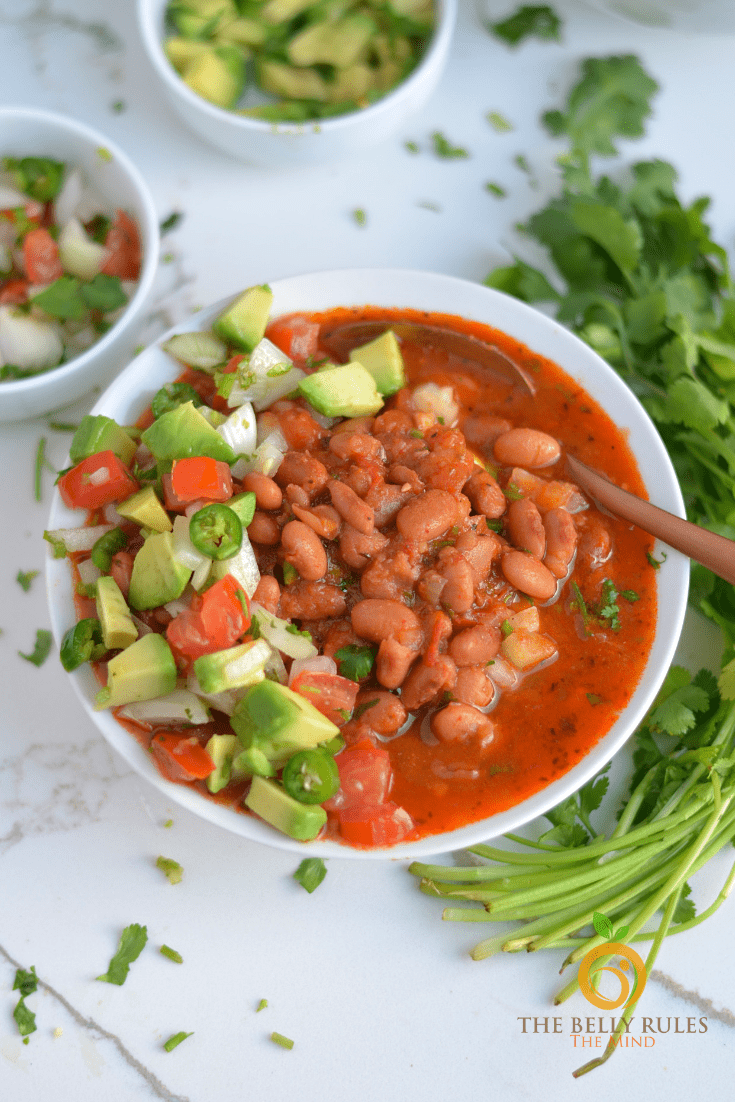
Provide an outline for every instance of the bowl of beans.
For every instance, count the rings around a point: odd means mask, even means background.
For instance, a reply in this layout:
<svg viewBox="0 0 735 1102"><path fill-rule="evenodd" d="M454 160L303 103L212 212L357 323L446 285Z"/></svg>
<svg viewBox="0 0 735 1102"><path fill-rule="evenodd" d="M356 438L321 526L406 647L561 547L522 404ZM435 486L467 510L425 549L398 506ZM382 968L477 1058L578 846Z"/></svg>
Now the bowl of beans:
<svg viewBox="0 0 735 1102"><path fill-rule="evenodd" d="M37 416L73 402L94 387L105 385L131 354L135 341L134 327L147 300L158 265L159 229L154 205L145 182L126 154L106 137L78 121L43 110L21 107L0 107L0 422Z"/></svg>
<svg viewBox="0 0 735 1102"><path fill-rule="evenodd" d="M201 817L249 839L318 856L408 858L454 850L520 827L570 794L606 764L645 716L670 664L684 618L689 563L677 553L658 554L652 538L599 510L571 479L566 457L573 455L671 512L684 515L681 495L666 450L641 405L610 367L569 332L521 302L467 281L424 272L367 269L323 272L263 283L202 311L139 355L113 383L77 432L49 519L48 591L55 635L80 702L110 744L149 781Z"/></svg>

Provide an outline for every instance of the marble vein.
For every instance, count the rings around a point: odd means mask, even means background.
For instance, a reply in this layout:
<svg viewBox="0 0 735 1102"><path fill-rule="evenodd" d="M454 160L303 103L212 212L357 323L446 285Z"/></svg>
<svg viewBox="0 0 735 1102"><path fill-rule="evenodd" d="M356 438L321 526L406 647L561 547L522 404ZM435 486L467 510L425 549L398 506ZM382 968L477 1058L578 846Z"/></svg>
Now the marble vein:
<svg viewBox="0 0 735 1102"><path fill-rule="evenodd" d="M673 996L691 1004L704 1012L708 1017L718 1021L727 1026L735 1029L735 1014L729 1009L725 1007L718 1009L711 999L702 996L696 991L691 991L685 988L666 974L654 969L647 978L661 985Z"/></svg>
<svg viewBox="0 0 735 1102"><path fill-rule="evenodd" d="M74 1021L96 1040L107 1041L111 1043L122 1058L149 1086L153 1096L167 1102L190 1102L189 1097L173 1094L157 1076L130 1052L117 1035L104 1028L91 1018L86 1017L73 1006L64 996L45 981L39 977L37 986L42 989L63 1007ZM0 955L16 970L22 966L0 944Z"/></svg>
<svg viewBox="0 0 735 1102"><path fill-rule="evenodd" d="M4 16L3 21L8 24L13 24L31 38L37 38L41 33L65 30L89 38L100 52L120 51L123 47L122 40L108 24L95 21L86 22L71 13L54 11L52 3L40 2L36 7L26 14L16 17Z"/></svg>

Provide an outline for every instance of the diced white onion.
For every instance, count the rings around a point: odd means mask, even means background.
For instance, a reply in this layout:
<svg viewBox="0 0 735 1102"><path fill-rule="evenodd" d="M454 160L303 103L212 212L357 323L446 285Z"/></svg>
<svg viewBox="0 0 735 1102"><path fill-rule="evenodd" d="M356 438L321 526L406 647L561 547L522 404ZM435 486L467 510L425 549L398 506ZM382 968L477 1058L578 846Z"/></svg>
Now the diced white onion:
<svg viewBox="0 0 735 1102"><path fill-rule="evenodd" d="M28 202L28 196L11 186L4 183L0 185L0 210L5 210L17 208L24 208Z"/></svg>
<svg viewBox="0 0 735 1102"><path fill-rule="evenodd" d="M279 431L272 433L261 442L252 454L241 456L232 467L233 476L238 479L244 478L246 474L255 472L271 477L276 473L280 466L288 447ZM283 439L284 448L281 448L281 439Z"/></svg>
<svg viewBox="0 0 735 1102"><path fill-rule="evenodd" d="M183 596L172 600L168 602L163 606L172 618L176 618L180 613L188 609L190 605L191 594L187 600Z"/></svg>
<svg viewBox="0 0 735 1102"><path fill-rule="evenodd" d="M62 543L68 553L87 551L91 551L98 539L112 529L113 525L105 524L91 527L79 527L48 530L45 535L51 543L57 542Z"/></svg>
<svg viewBox="0 0 735 1102"><path fill-rule="evenodd" d="M251 403L245 402L218 427L217 431L237 454L249 455L255 451L257 443L257 429L255 415Z"/></svg>
<svg viewBox="0 0 735 1102"><path fill-rule="evenodd" d="M198 592L202 589L210 576L212 565L212 560L207 559L198 566L194 571L190 580L192 587Z"/></svg>
<svg viewBox="0 0 735 1102"><path fill-rule="evenodd" d="M279 651L270 646L270 656L264 667L264 673L266 677L274 677L282 684L287 684L289 675L282 657Z"/></svg>
<svg viewBox="0 0 735 1102"><path fill-rule="evenodd" d="M104 246L90 239L81 223L73 216L63 225L58 238L59 258L63 267L66 272L83 280L90 281L100 272L105 261L106 251Z"/></svg>
<svg viewBox="0 0 735 1102"><path fill-rule="evenodd" d="M187 679L187 688L203 701L214 709L230 716L234 713L237 704L248 689L227 690L221 693L206 693L202 690L193 671Z"/></svg>
<svg viewBox="0 0 735 1102"><path fill-rule="evenodd" d="M329 417L323 414L307 403L308 412L313 419L323 428L328 429L332 427L336 422L338 418Z"/></svg>
<svg viewBox="0 0 735 1102"><path fill-rule="evenodd" d="M109 481L110 475L109 468L103 466L90 473L87 477L88 483L92 485L101 485Z"/></svg>
<svg viewBox="0 0 735 1102"><path fill-rule="evenodd" d="M199 697L189 690L181 688L160 697L144 701L130 703L121 709L120 715L135 722L159 726L188 725L195 726L208 723L210 716L207 708Z"/></svg>
<svg viewBox="0 0 735 1102"><path fill-rule="evenodd" d="M429 382L419 386L413 391L412 401L414 408L419 411L428 413L434 416L448 427L456 425L459 415L459 408L453 387L449 386L442 386Z"/></svg>
<svg viewBox="0 0 735 1102"><path fill-rule="evenodd" d="M224 667L222 673L224 678L228 684L235 688L241 687L263 679L265 666L271 656L271 648L265 639L258 639L250 645L246 651L230 661Z"/></svg>
<svg viewBox="0 0 735 1102"><path fill-rule="evenodd" d="M318 652L316 646L304 636L288 630L289 622L272 614L256 602L251 605L251 615L257 622L262 637L283 654L294 659L305 659L315 657Z"/></svg>
<svg viewBox="0 0 735 1102"><path fill-rule="evenodd" d="M191 541L189 533L189 519L185 516L177 515L174 520L172 537L173 547L173 557L180 564L190 570L195 571L205 563L211 564L211 559L196 548Z"/></svg>
<svg viewBox="0 0 735 1102"><path fill-rule="evenodd" d="M512 665L500 656L496 656L492 665L487 667L487 673L490 678L498 688L512 689L518 681L518 674Z"/></svg>
<svg viewBox="0 0 735 1102"><path fill-rule="evenodd" d="M233 556L225 560L215 561L212 566L212 574L217 581L228 573L232 574L242 587L249 598L252 597L260 580L260 573L256 557L246 532L243 532L243 540L240 550Z"/></svg>
<svg viewBox="0 0 735 1102"><path fill-rule="evenodd" d="M229 407L237 407L250 400L256 410L263 410L280 398L297 389L299 383L305 376L304 372L294 367L291 360L274 344L265 337L255 347L249 357L239 365L236 378L228 397Z"/></svg>
<svg viewBox="0 0 735 1102"><path fill-rule="evenodd" d="M302 672L319 673L324 673L336 675L338 671L337 664L334 659L326 655L316 655L315 657L293 661L291 667L288 684L291 685L297 676Z"/></svg>
<svg viewBox="0 0 735 1102"><path fill-rule="evenodd" d="M88 222L97 215L107 213L101 198L87 182L81 170L77 167L73 167L65 176L61 189L54 201L54 214L56 222L63 225L72 217L76 217L83 223Z"/></svg>
<svg viewBox="0 0 735 1102"><path fill-rule="evenodd" d="M54 325L25 314L17 313L13 307L6 305L0 305L0 364L5 363L11 364L27 370L41 370L56 366L61 360L64 350L63 343Z"/></svg>
<svg viewBox="0 0 735 1102"><path fill-rule="evenodd" d="M85 585L93 585L101 575L100 569L93 563L91 559L82 560L78 565L78 571L81 583Z"/></svg>

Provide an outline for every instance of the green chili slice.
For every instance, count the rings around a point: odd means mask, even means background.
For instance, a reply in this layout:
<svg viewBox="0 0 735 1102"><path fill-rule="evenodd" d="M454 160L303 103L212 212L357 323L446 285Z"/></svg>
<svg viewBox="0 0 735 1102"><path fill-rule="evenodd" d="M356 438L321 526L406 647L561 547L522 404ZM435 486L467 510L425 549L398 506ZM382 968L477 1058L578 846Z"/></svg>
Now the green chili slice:
<svg viewBox="0 0 735 1102"><path fill-rule="evenodd" d="M94 618L87 618L79 621L64 635L60 650L60 658L62 665L67 672L71 672L88 661L97 661L105 654L107 649L104 644L100 622Z"/></svg>
<svg viewBox="0 0 735 1102"><path fill-rule="evenodd" d="M318 804L328 799L336 793L339 787L339 771L334 758L323 750L311 749L297 752L287 761L282 774L282 782L287 793L300 802L308 804Z"/></svg>
<svg viewBox="0 0 735 1102"><path fill-rule="evenodd" d="M106 573L110 570L114 554L126 547L128 538L123 528L117 527L105 533L95 542L90 555L91 561L102 573Z"/></svg>
<svg viewBox="0 0 735 1102"><path fill-rule="evenodd" d="M189 534L192 544L202 553L215 560L224 560L232 557L238 552L242 544L243 534L241 521L235 512L225 505L214 503L203 507L190 518Z"/></svg>
<svg viewBox="0 0 735 1102"><path fill-rule="evenodd" d="M156 420L162 415L173 410L180 405L190 401L197 407L203 404L201 397L198 393L190 384L183 382L172 382L164 385L155 395L151 403L151 410Z"/></svg>

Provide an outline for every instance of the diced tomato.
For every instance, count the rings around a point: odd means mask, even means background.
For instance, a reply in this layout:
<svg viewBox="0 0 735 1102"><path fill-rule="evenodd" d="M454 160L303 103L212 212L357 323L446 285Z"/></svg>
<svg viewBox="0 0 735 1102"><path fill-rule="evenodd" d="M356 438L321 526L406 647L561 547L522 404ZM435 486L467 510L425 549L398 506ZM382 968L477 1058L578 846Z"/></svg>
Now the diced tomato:
<svg viewBox="0 0 735 1102"><path fill-rule="evenodd" d="M212 773L216 767L210 756L195 736L191 736L168 733L158 733L151 739L150 748L159 770L166 779L174 781L189 781L204 779Z"/></svg>
<svg viewBox="0 0 735 1102"><path fill-rule="evenodd" d="M377 747L368 739L362 739L352 747L343 750L336 758L340 777L340 787L337 793L324 803L324 807L329 811L337 811L341 816L342 810L370 807L383 803L387 797L392 777L390 758L387 751Z"/></svg>
<svg viewBox="0 0 735 1102"><path fill-rule="evenodd" d="M324 672L311 672L307 670L297 675L290 687L310 702L319 711L338 726L343 726L350 718L355 706L356 697L360 687L359 683L337 675Z"/></svg>
<svg viewBox="0 0 735 1102"><path fill-rule="evenodd" d="M267 329L267 337L290 358L302 362L317 355L320 326L315 322L310 321L306 318L294 315L290 317L274 320Z"/></svg>
<svg viewBox="0 0 735 1102"><path fill-rule="evenodd" d="M223 502L232 497L233 489L231 472L228 463L204 456L179 459L174 462L171 473L171 488L176 499L187 504L201 499L213 502Z"/></svg>
<svg viewBox="0 0 735 1102"><path fill-rule="evenodd" d="M66 473L59 479L58 488L63 501L69 508L98 509L112 502L124 500L139 488L128 469L112 451L102 451L86 458Z"/></svg>
<svg viewBox="0 0 735 1102"><path fill-rule="evenodd" d="M127 551L119 551L112 556L110 574L127 600L134 562L134 555Z"/></svg>
<svg viewBox="0 0 735 1102"><path fill-rule="evenodd" d="M63 269L59 256L58 246L48 230L40 226L29 231L24 238L22 248L25 270L29 281L34 284L48 284L60 278L63 274Z"/></svg>
<svg viewBox="0 0 735 1102"><path fill-rule="evenodd" d="M240 353L232 356L227 362L224 367L220 369L222 373L234 373L239 365L245 358L245 353Z"/></svg>
<svg viewBox="0 0 735 1102"><path fill-rule="evenodd" d="M189 608L182 611L167 625L166 636L180 668L188 669L192 662L200 656L233 646L245 633L250 623L246 596L234 577L228 574L212 586L202 595L195 595ZM238 594L242 595L244 606Z"/></svg>
<svg viewBox="0 0 735 1102"><path fill-rule="evenodd" d="M406 838L414 829L414 823L406 810L392 802L387 802L377 805L346 809L338 813L341 836L352 845L375 846L387 846L396 844Z"/></svg>
<svg viewBox="0 0 735 1102"><path fill-rule="evenodd" d="M142 253L138 227L132 218L124 211L117 209L114 221L107 234L105 241L107 257L101 269L104 274L118 277L124 280L134 280L139 277Z"/></svg>
<svg viewBox="0 0 735 1102"><path fill-rule="evenodd" d="M27 301L29 284L27 280L19 279L14 280L9 280L0 290L0 304L15 305L23 304Z"/></svg>

